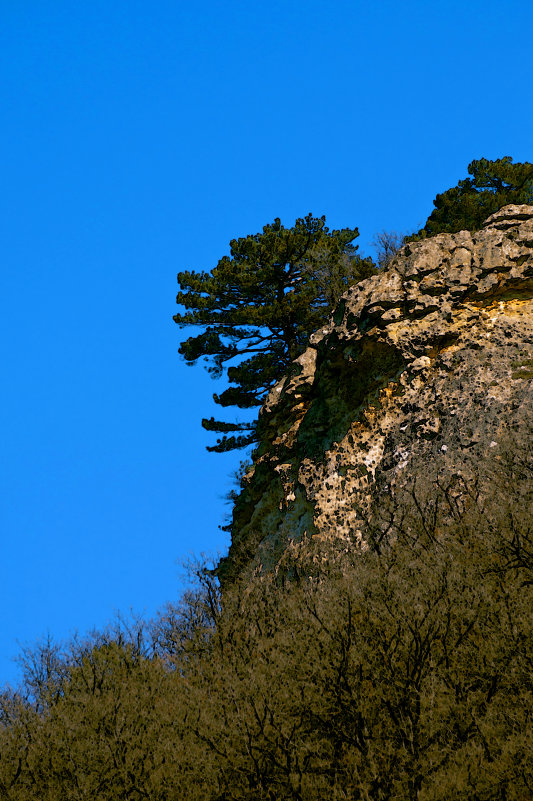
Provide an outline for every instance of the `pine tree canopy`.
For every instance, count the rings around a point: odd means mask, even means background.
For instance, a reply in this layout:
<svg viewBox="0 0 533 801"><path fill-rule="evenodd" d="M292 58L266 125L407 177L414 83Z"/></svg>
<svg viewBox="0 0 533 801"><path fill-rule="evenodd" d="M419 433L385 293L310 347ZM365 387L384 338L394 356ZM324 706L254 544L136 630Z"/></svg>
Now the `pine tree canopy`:
<svg viewBox="0 0 533 801"><path fill-rule="evenodd" d="M178 274L179 292L176 300L186 311L175 315L174 320L181 327L194 325L204 329L201 333L182 342L178 351L191 366L202 358L213 377L220 377L226 369L230 386L219 395L214 394L214 401L224 407L252 408L261 405L270 389L287 371L291 363L306 347L310 334L324 323L339 298L348 287L373 274L376 270L371 259L361 259L353 242L359 235L357 228L329 231L324 218L310 215L296 221L292 228L285 228L278 217L260 233L230 241L230 256L224 256L210 272L185 271ZM227 423L212 419L201 421L204 428L224 435L210 450L219 452L244 447L257 441L256 423Z"/></svg>
<svg viewBox="0 0 533 801"><path fill-rule="evenodd" d="M528 162L513 164L512 157L506 156L493 162L483 158L472 161L468 167L468 177L435 198L434 203L435 208L421 230L406 241L416 240L444 232L453 233L462 230L479 230L487 218L504 206L510 204L533 204L533 164Z"/></svg>

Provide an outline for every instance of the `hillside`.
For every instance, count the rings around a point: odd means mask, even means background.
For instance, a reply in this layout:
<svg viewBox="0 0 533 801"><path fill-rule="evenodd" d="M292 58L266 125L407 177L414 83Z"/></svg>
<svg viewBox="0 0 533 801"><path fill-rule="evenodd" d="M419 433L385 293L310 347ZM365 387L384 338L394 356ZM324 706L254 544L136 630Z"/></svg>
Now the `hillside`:
<svg viewBox="0 0 533 801"><path fill-rule="evenodd" d="M533 206L506 206L475 233L444 234L402 248L388 270L348 290L331 319L270 394L260 416L261 443L235 504L231 550L216 570L201 561L194 566L196 581L177 603L169 603L153 621L119 618L113 627L59 645L49 639L21 651L22 686L0 690L0 798L12 801L305 801L524 801L533 797L532 708L533 475L531 410L533 369Z"/></svg>

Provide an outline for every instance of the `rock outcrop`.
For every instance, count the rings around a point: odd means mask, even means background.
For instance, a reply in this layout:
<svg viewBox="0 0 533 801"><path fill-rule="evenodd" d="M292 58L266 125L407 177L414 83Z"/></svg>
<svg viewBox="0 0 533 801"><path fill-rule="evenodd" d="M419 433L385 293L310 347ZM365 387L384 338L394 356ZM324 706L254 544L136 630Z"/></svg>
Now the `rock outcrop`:
<svg viewBox="0 0 533 801"><path fill-rule="evenodd" d="M376 487L396 484L421 471L452 472L466 451L475 459L496 459L503 429L522 426L531 415L533 367L533 206L508 206L491 216L480 231L441 235L404 246L386 271L351 288L342 298L329 323L311 337L309 347L294 364L294 371L272 390L259 418L263 444L244 480L242 492L235 505L229 556L221 562L219 573L223 581L258 566L273 566L289 542L308 536L360 538L362 511Z"/></svg>

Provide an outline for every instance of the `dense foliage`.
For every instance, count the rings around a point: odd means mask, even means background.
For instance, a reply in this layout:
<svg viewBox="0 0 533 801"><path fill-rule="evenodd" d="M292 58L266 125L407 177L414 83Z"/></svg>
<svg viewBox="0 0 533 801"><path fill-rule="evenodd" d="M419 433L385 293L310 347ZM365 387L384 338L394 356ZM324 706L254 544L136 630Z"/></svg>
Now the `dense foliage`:
<svg viewBox="0 0 533 801"><path fill-rule="evenodd" d="M139 623L71 644L63 651L47 643L24 653L25 683L19 691L4 691L0 706L0 797L12 801L138 801L238 801L352 799L371 801L522 801L533 796L533 677L532 644L533 532L529 513L533 500L533 466L526 448L514 449L491 472L465 480L463 470L447 483L422 478L400 493L383 496L367 523L368 549L296 545L276 572L227 589L223 596L207 571L199 569L200 584L149 626Z"/></svg>
<svg viewBox="0 0 533 801"><path fill-rule="evenodd" d="M528 162L514 164L511 157L507 156L493 161L482 158L471 162L468 167L469 176L455 186L436 196L434 203L435 207L422 229L408 240L417 239L445 232L452 233L462 230L479 230L489 216L507 204L533 204L533 164Z"/></svg>
<svg viewBox="0 0 533 801"><path fill-rule="evenodd" d="M204 331L183 341L179 351L189 365L204 358L212 375L220 376L226 367L230 386L213 399L223 407L251 408L261 405L272 385L287 372L292 361L305 349L309 337L327 318L342 293L350 286L375 272L371 259L361 259L353 242L358 236L358 229L328 230L324 217L316 218L309 215L286 229L277 218L259 233L230 241L230 256L224 256L211 272L179 272L180 290L176 302L187 309L173 318L181 326L201 326ZM256 423L226 423L212 419L202 421L204 428L224 434L210 450L223 451L246 446L256 441Z"/></svg>

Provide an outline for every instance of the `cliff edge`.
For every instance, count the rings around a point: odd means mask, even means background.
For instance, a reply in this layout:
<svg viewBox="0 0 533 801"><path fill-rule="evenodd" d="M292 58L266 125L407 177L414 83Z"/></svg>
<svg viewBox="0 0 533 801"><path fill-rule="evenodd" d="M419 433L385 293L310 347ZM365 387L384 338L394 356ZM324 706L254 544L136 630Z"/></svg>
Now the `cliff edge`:
<svg viewBox="0 0 533 801"><path fill-rule="evenodd" d="M533 397L533 206L507 206L488 218L480 231L441 235L404 246L385 272L359 283L344 294L328 325L312 335L308 349L295 361L293 371L273 388L260 414L259 423L262 445L258 450L234 507L231 548L218 567L222 582L260 566L273 567L290 541L300 541L304 536L341 537L355 543L362 538L361 515L380 488L400 484L414 475L430 471L442 476L454 473L468 452L470 461L497 460L504 430L526 431Z"/></svg>

